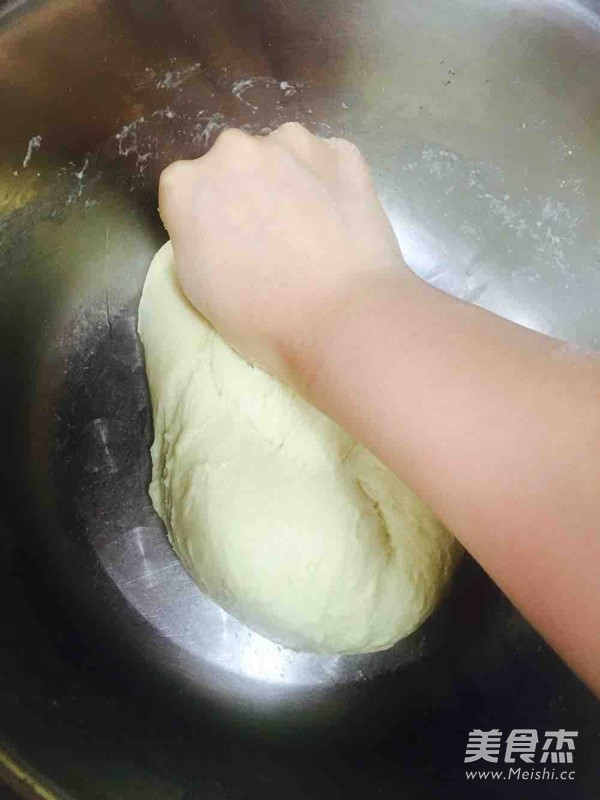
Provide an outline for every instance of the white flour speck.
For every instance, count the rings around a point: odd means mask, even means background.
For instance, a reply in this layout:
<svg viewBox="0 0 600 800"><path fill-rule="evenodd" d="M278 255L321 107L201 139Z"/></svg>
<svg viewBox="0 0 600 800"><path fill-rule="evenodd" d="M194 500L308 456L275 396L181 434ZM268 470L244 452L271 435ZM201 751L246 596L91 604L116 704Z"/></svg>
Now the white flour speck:
<svg viewBox="0 0 600 800"><path fill-rule="evenodd" d="M254 78L246 78L240 79L234 82L231 88L231 93L241 102L250 108L254 111L258 110L257 106L244 99L243 95L248 90L255 86L257 83L271 80L258 77Z"/></svg>
<svg viewBox="0 0 600 800"><path fill-rule="evenodd" d="M268 88L274 88L278 89L282 92L284 97L290 97L296 94L304 86L299 82L285 81L279 81L268 76L255 76L253 77L241 78L233 82L231 86L231 93L242 103L251 109L254 113L258 111L258 107L246 99L244 95L247 91L259 85Z"/></svg>
<svg viewBox="0 0 600 800"><path fill-rule="evenodd" d="M293 84L288 81L281 81L279 85L280 89L283 91L285 96L293 96L297 91L297 87Z"/></svg>
<svg viewBox="0 0 600 800"><path fill-rule="evenodd" d="M137 152L137 135L136 130L139 125L145 122L145 118L143 116L124 126L115 136L118 146L118 153L122 156L127 156L132 153Z"/></svg>
<svg viewBox="0 0 600 800"><path fill-rule="evenodd" d="M156 88L169 90L178 88L190 78L195 73L201 68L201 63L196 63L181 69L171 69L167 70L162 74L156 76Z"/></svg>
<svg viewBox="0 0 600 800"><path fill-rule="evenodd" d="M167 106L166 108L162 109L158 109L153 112L151 116L161 118L166 118L170 120L174 119L177 115Z"/></svg>
<svg viewBox="0 0 600 800"><path fill-rule="evenodd" d="M26 154L22 163L23 168L25 168L29 165L34 151L39 149L41 147L42 139L42 135L35 135L29 140L27 148Z"/></svg>
<svg viewBox="0 0 600 800"><path fill-rule="evenodd" d="M203 112L199 112L200 122L196 127L196 132L193 138L194 143L198 145L206 148L214 134L226 127L227 121L224 115L219 112L213 114L207 118L202 118Z"/></svg>
<svg viewBox="0 0 600 800"><path fill-rule="evenodd" d="M89 164L89 158L86 158L82 167L79 172L75 172L75 177L80 181L82 180L87 169Z"/></svg>

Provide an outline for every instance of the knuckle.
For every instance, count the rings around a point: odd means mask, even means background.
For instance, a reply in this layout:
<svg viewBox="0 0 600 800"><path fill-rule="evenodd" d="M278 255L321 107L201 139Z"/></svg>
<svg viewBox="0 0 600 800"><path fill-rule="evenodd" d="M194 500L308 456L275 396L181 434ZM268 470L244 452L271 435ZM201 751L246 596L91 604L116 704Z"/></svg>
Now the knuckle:
<svg viewBox="0 0 600 800"><path fill-rule="evenodd" d="M332 140L334 148L336 149L340 161L347 173L355 179L365 181L370 179L370 171L367 162L359 149L354 143L342 138Z"/></svg>
<svg viewBox="0 0 600 800"><path fill-rule="evenodd" d="M287 137L294 138L301 140L312 140L314 137L302 124L296 121L288 121L280 126L275 133L281 133Z"/></svg>
<svg viewBox="0 0 600 800"><path fill-rule="evenodd" d="M159 181L161 191L165 191L169 192L175 189L180 185L182 181L188 179L191 169L191 162L182 160L177 160L162 170Z"/></svg>
<svg viewBox="0 0 600 800"><path fill-rule="evenodd" d="M287 121L280 126L280 130L292 132L296 131L300 132L301 131L308 132L304 126L300 122L296 121Z"/></svg>
<svg viewBox="0 0 600 800"><path fill-rule="evenodd" d="M259 159L259 144L256 138L242 130L235 128L229 128L221 132L207 158L211 161L216 157L216 164L224 161L227 169L247 171L256 167Z"/></svg>
<svg viewBox="0 0 600 800"><path fill-rule="evenodd" d="M231 149L233 152L243 148L244 150L253 149L256 145L254 137L242 130L237 128L227 128L219 134L215 143L214 147Z"/></svg>
<svg viewBox="0 0 600 800"><path fill-rule="evenodd" d="M334 138L330 140L339 151L349 158L352 158L363 162L363 157L358 147L352 142L343 138Z"/></svg>
<svg viewBox="0 0 600 800"><path fill-rule="evenodd" d="M191 176L193 172L193 162L189 161L177 161L164 168L160 175L158 190L158 200L159 212L165 226L168 227L167 223L188 192L191 182Z"/></svg>

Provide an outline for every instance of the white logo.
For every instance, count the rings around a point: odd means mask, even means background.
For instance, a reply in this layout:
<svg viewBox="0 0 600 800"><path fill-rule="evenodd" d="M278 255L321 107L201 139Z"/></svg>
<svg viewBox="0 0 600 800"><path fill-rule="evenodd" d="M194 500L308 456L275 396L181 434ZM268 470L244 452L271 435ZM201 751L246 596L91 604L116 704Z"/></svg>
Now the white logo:
<svg viewBox="0 0 600 800"><path fill-rule="evenodd" d="M500 730L496 729L488 731L484 731L477 729L469 732L469 739L467 744L465 762L471 762L479 760L483 760L491 762L498 762L499 753L501 745L501 738L502 734Z"/></svg>
<svg viewBox="0 0 600 800"><path fill-rule="evenodd" d="M469 763L480 761L494 764L503 763L515 766L507 770L489 770L467 771L466 778L525 779L573 780L575 773L571 771L543 770L527 769L527 765L542 764L573 764L575 742L578 732L563 729L546 731L540 735L536 729L514 729L508 733L503 742L503 733L499 728L486 731L475 729L469 732L464 762Z"/></svg>

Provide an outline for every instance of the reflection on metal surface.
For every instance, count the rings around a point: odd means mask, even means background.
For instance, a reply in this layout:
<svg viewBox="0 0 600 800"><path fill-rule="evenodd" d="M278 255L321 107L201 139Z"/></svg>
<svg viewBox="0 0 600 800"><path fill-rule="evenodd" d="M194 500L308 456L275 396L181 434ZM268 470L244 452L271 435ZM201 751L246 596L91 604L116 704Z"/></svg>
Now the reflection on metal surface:
<svg viewBox="0 0 600 800"><path fill-rule="evenodd" d="M78 453L82 468L88 472L106 474L117 473L123 466L123 459L129 456L128 439L128 429L117 419L97 418L86 424L79 433Z"/></svg>
<svg viewBox="0 0 600 800"><path fill-rule="evenodd" d="M150 421L142 354L135 333L136 308L147 264L165 235L156 213L156 181L161 168L176 158L200 156L228 124L261 134L288 120L298 120L317 133L347 137L360 145L373 168L378 189L411 266L437 287L531 327L593 347L600 347L600 225L600 7L594 2L460 0L449 13L445 0L398 3L394 0L279 2L106 0L33 4L17 24L0 26L0 92L8 124L0 128L0 226L3 291L0 301L19 348L27 341L37 368L32 404L32 468L56 518L40 538L63 581L96 609L118 651L137 657L144 670L166 673L173 684L248 712L275 704L302 710L310 705L360 721L370 708L390 705L388 677L394 676L394 702L424 702L432 693L432 676L450 681L454 662L475 675L485 668L479 654L500 647L509 653L516 637L534 636L523 622L497 615L456 581L455 593L427 625L391 651L370 656L330 658L290 652L247 630L201 594L174 556L148 500Z"/></svg>
<svg viewBox="0 0 600 800"><path fill-rule="evenodd" d="M422 635L416 635L384 654L347 657L325 656L295 652L281 646L250 630L201 593L191 578L184 570L168 542L162 525L157 521L154 525L137 526L114 538L112 529L94 539L102 564L124 597L144 618L158 634L168 639L195 661L202 661L234 675L272 684L303 686L320 686L372 677L380 671L416 660L422 655L424 640Z"/></svg>
<svg viewBox="0 0 600 800"><path fill-rule="evenodd" d="M0 747L0 790L3 794L2 786L5 784L25 800L69 800L66 795L49 785L49 781L38 774L32 767L13 757L4 749Z"/></svg>

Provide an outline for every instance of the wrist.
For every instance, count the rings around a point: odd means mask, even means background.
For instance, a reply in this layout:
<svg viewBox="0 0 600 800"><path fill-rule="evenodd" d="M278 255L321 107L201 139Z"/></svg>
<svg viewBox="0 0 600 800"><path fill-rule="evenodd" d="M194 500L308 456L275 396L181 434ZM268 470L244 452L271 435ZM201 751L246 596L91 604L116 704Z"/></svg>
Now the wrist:
<svg viewBox="0 0 600 800"><path fill-rule="evenodd" d="M377 348L377 331L380 321L391 314L404 316L410 307L428 302L429 296L436 291L407 268L401 269L393 268L360 275L349 281L344 291L337 292L334 300L323 304L311 314L309 324L286 358L288 383L311 403L320 406L331 382L337 380L336 373L349 367L356 369L361 367L353 357L353 353L369 351L370 344Z"/></svg>

